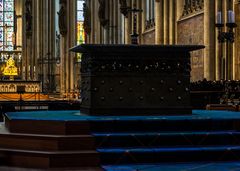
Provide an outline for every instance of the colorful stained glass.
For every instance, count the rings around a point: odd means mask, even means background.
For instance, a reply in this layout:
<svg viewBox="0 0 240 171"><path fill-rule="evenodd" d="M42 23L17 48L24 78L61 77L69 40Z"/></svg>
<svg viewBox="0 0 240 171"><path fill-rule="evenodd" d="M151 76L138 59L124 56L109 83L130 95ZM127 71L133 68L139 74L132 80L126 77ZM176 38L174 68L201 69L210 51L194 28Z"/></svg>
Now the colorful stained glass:
<svg viewBox="0 0 240 171"><path fill-rule="evenodd" d="M4 38L3 33L3 32L0 32L0 41L3 42L3 36Z"/></svg>
<svg viewBox="0 0 240 171"><path fill-rule="evenodd" d="M83 9L85 1L83 0L77 0L77 43L80 44L85 43L85 35L83 23L84 21Z"/></svg>
<svg viewBox="0 0 240 171"><path fill-rule="evenodd" d="M13 21L14 19L14 13L12 12L5 12L4 16L4 20L7 22L8 21Z"/></svg>
<svg viewBox="0 0 240 171"><path fill-rule="evenodd" d="M83 7L84 1L78 0L77 5L78 10L79 9L83 9Z"/></svg>
<svg viewBox="0 0 240 171"><path fill-rule="evenodd" d="M14 22L4 22L4 25L7 25L9 28L9 26L13 27L14 26Z"/></svg>
<svg viewBox="0 0 240 171"><path fill-rule="evenodd" d="M6 34L7 38L7 41L10 42L12 41L13 33L11 32L7 32L7 36Z"/></svg>
<svg viewBox="0 0 240 171"><path fill-rule="evenodd" d="M4 7L6 11L14 11L14 6L13 2L5 2Z"/></svg>
<svg viewBox="0 0 240 171"><path fill-rule="evenodd" d="M0 11L3 11L3 0L0 0Z"/></svg>
<svg viewBox="0 0 240 171"><path fill-rule="evenodd" d="M77 24L78 29L77 30L78 34L77 38L78 42L78 44L83 44L85 41L85 35L83 27L83 22L78 22L78 26Z"/></svg>
<svg viewBox="0 0 240 171"><path fill-rule="evenodd" d="M3 12L0 12L0 21L3 21Z"/></svg>
<svg viewBox="0 0 240 171"><path fill-rule="evenodd" d="M14 0L0 0L0 49L3 50L10 51L8 50L13 50L13 44L14 26Z"/></svg>
<svg viewBox="0 0 240 171"><path fill-rule="evenodd" d="M77 44L81 44L85 43L85 35L83 23L84 21L84 16L83 11L85 0L77 0ZM81 62L81 54L78 54L77 57L77 61L80 62Z"/></svg>

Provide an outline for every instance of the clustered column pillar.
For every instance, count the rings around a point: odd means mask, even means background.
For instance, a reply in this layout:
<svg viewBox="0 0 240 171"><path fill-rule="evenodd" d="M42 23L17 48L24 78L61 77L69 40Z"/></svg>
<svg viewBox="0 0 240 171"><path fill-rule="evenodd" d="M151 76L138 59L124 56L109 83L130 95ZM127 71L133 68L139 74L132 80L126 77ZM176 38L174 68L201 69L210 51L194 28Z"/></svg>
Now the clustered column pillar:
<svg viewBox="0 0 240 171"><path fill-rule="evenodd" d="M215 7L215 1L211 0L205 0L204 3L204 44L206 47L204 50L204 77L208 80L214 80L215 78L215 24Z"/></svg>
<svg viewBox="0 0 240 171"><path fill-rule="evenodd" d="M235 49L236 49L234 54L235 58L235 69L234 76L236 80L240 80L240 50L239 52L240 46L240 26L239 26L236 28L235 35ZM236 1L235 6L236 19L236 23L239 25L240 21L240 16L239 18L240 12L240 1Z"/></svg>
<svg viewBox="0 0 240 171"><path fill-rule="evenodd" d="M163 16L163 0L156 0L155 3L155 25L156 23L155 30L155 44L163 44L163 20L162 22Z"/></svg>
<svg viewBox="0 0 240 171"><path fill-rule="evenodd" d="M164 0L163 4L164 6L164 10L163 8L164 12L164 17L163 15L164 21L164 44L169 44L169 0Z"/></svg>

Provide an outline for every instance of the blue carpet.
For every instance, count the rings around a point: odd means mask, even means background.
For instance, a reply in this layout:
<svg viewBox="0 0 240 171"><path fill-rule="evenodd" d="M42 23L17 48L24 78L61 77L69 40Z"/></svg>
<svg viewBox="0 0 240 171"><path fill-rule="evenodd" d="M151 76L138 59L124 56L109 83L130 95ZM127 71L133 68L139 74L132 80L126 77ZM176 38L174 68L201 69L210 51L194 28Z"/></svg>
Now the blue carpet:
<svg viewBox="0 0 240 171"><path fill-rule="evenodd" d="M216 163L212 162L214 163L173 163L154 165L130 165L110 166L103 166L103 168L107 171L240 171L240 162L232 162Z"/></svg>
<svg viewBox="0 0 240 171"><path fill-rule="evenodd" d="M45 111L23 112L16 112L12 113L10 112L6 114L10 119L25 120L42 120L63 121L79 121L84 120L97 121L118 120L123 120L127 121L136 120L191 120L212 119L217 119L215 120L222 119L226 120L229 119L240 119L240 112L224 111L217 111L197 110L193 110L193 114L191 115L177 116L89 116L85 115L79 111Z"/></svg>
<svg viewBox="0 0 240 171"><path fill-rule="evenodd" d="M112 137L117 136L115 137L122 136L154 136L156 135L161 136L165 135L172 136L179 135L179 134L183 136L188 135L223 135L228 134L233 135L231 134L238 135L240 134L240 132L235 130L230 130L232 131L213 131L209 132L205 131L192 132L194 131L188 132L146 132L148 133L144 132L142 133L138 132L114 133L94 133L91 135L97 136Z"/></svg>
<svg viewBox="0 0 240 171"><path fill-rule="evenodd" d="M124 152L135 153L135 152L137 153L141 152L142 153L147 153L151 152L155 153L162 152L179 152L196 151L207 151L205 152L212 151L219 151L224 150L222 151L228 150L226 151L236 150L240 150L240 146L228 146L224 145L226 146L211 146L203 147L205 146L193 147L172 147L154 148L149 147L143 148L101 148L97 149L98 152L103 153L126 153Z"/></svg>

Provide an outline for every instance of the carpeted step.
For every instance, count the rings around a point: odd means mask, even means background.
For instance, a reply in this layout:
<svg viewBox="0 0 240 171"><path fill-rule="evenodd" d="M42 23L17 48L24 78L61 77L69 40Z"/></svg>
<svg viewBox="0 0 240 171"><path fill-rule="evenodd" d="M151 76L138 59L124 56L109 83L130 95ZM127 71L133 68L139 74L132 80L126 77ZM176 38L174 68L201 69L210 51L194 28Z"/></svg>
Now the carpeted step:
<svg viewBox="0 0 240 171"><path fill-rule="evenodd" d="M197 119L199 118L187 119L167 119L163 117L162 118L158 118L154 119L154 118L142 120L113 120L95 121L91 121L91 131L99 133L103 132L152 132L173 131L203 131L226 130L232 130L239 129L240 120L236 119L211 119L203 118Z"/></svg>
<svg viewBox="0 0 240 171"><path fill-rule="evenodd" d="M239 155L240 157L240 146L203 146L199 147L181 147L147 148L100 148L96 151L100 152L101 163L105 165L114 164L127 164L146 163L150 163L173 162L185 162L202 161L200 162L207 161L231 161L240 160Z"/></svg>
<svg viewBox="0 0 240 171"><path fill-rule="evenodd" d="M97 167L100 165L99 156L98 152L94 151L58 151L54 152L44 151L36 151L24 150L10 149L0 148L0 153L5 153L5 157L7 162L6 165L11 166L17 167L38 168L48 168L69 167Z"/></svg>
<svg viewBox="0 0 240 171"><path fill-rule="evenodd" d="M192 146L215 145L236 145L240 144L240 132L234 131L212 131L210 132L204 131L200 132L153 132L145 133L147 132L139 133L134 132L124 133L94 133L93 136L95 137L96 143L97 148L118 147L153 147L185 146Z"/></svg>

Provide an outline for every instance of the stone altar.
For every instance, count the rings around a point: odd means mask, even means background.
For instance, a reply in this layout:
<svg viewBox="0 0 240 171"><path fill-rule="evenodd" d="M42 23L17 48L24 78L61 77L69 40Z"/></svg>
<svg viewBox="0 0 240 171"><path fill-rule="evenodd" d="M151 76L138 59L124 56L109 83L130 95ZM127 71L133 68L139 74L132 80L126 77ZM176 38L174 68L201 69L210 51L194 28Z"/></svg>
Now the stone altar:
<svg viewBox="0 0 240 171"><path fill-rule="evenodd" d="M190 103L190 90L189 90L191 66L190 61L190 52L204 48L204 46L187 45L164 46L166 45L109 45L83 44L70 49L74 52L82 53L81 73L82 77L81 81L81 96L82 102L80 111L92 115L155 115L172 114L176 115L183 114L192 114L192 109Z"/></svg>

